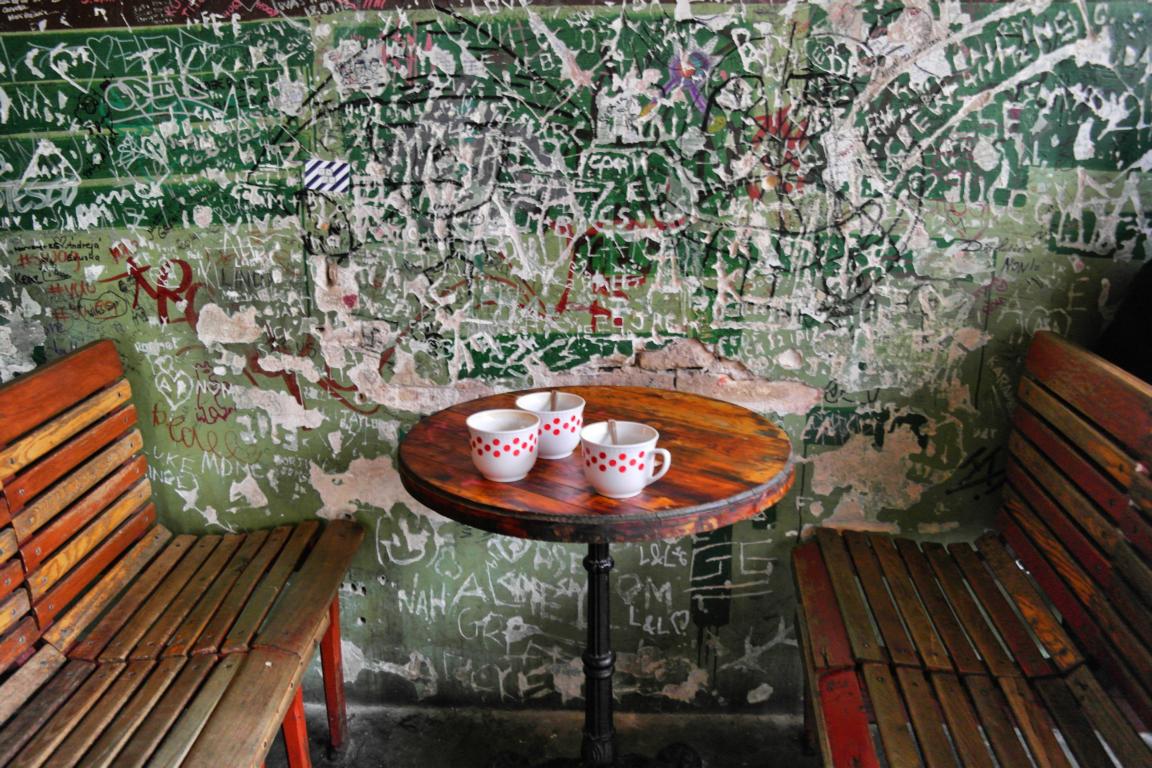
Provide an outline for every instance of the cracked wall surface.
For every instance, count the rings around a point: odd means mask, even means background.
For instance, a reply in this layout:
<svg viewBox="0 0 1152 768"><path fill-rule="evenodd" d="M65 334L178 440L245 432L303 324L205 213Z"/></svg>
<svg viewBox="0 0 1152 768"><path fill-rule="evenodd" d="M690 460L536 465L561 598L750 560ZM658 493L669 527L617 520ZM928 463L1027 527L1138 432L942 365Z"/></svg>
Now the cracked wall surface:
<svg viewBox="0 0 1152 768"><path fill-rule="evenodd" d="M1038 328L1090 341L1116 306L1132 273L1149 257L1151 10L1147 2L800 2L730 5L328 2L313 1L15 2L0 11L0 377L7 379L96 338L116 338L136 395L162 520L179 531L238 530L312 518L356 517L370 534L342 592L346 670L353 696L373 700L579 706L585 587L581 548L496 537L444 519L407 496L395 470L396 444L420 416L465 399L522 387L612 383L681 389L737 402L780 421L792 438L800 468L795 490L775 508L730 528L682 540L616 546L612 604L620 698L630 707L739 706L791 711L800 697L788 551L804 525L829 524L940 538L970 537L991 523L1003 471L1003 446L1023 349Z"/></svg>

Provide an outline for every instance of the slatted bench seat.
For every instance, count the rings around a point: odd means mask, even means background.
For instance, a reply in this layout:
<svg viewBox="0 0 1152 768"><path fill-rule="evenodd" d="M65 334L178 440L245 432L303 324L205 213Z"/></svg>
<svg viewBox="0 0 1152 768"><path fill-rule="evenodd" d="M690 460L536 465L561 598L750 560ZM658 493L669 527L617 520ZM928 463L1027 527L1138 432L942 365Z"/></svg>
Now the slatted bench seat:
<svg viewBox="0 0 1152 768"><path fill-rule="evenodd" d="M1138 733L1152 727L1152 497L1147 467L1152 466L1152 387L1054 334L1041 332L1030 347L1009 443L1006 490L997 532L946 546L877 534L819 528L792 553L799 600L798 625L806 675L806 723L828 766L1090 766L1152 766L1152 752Z"/></svg>
<svg viewBox="0 0 1152 768"><path fill-rule="evenodd" d="M300 683L304 671L319 646L333 747L341 746L346 733L340 651L338 588L364 534L357 524L340 520L321 527L316 521L247 533L203 536L175 535L157 523L135 410L115 347L107 341L90 345L0 388L0 766L259 766L282 724L293 768L309 765Z"/></svg>

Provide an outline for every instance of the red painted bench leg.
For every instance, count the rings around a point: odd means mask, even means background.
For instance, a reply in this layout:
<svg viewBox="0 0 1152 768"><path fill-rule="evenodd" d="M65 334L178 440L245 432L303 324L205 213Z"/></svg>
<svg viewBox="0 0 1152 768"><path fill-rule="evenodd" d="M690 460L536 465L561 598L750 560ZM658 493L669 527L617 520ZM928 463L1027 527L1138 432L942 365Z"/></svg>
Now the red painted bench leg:
<svg viewBox="0 0 1152 768"><path fill-rule="evenodd" d="M303 705L302 686L297 688L296 694L283 722L282 729L287 752L289 768L311 768L306 725Z"/></svg>
<svg viewBox="0 0 1152 768"><path fill-rule="evenodd" d="M341 647L339 597L335 597L329 608L330 625L320 642L320 652L329 730L329 738L332 749L339 750L345 745L347 731L347 721Z"/></svg>

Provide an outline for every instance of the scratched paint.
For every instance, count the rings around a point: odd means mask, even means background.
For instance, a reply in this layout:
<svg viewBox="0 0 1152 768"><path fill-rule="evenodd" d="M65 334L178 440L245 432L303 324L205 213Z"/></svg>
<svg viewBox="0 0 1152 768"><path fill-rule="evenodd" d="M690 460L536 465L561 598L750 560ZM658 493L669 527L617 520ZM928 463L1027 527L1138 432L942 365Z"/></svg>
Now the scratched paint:
<svg viewBox="0 0 1152 768"><path fill-rule="evenodd" d="M788 551L803 525L830 524L944 538L970 536L991 522L1003 471L1003 443L1023 348L1042 327L1090 340L1118 303L1128 278L1150 254L1150 13L1146 2L952 2L619 5L322 3L312 0L55 3L21 0L0 8L0 254L0 377L9 378L94 338L116 338L136 394L162 517L175 530L227 530L354 515L370 537L342 591L347 676L354 696L371 699L579 706L585 607L580 548L494 537L445 520L409 498L395 474L396 444L420 415L468 398L519 387L613 382L690 390L738 402L779 420L793 438L801 467L795 492L759 518L695 538L615 547L613 626L619 657L618 691L626 706L741 706L792 711L800 695ZM304 174L310 159L349 165L349 190Z"/></svg>

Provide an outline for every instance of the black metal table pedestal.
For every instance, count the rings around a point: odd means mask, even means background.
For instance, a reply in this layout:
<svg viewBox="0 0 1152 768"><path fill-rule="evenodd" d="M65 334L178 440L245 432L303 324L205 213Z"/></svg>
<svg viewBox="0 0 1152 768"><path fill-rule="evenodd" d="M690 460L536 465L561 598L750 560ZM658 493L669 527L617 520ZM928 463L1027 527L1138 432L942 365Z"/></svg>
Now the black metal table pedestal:
<svg viewBox="0 0 1152 768"><path fill-rule="evenodd" d="M610 644L609 576L614 564L607 543L591 543L583 563L588 575L587 645L583 655L585 678L585 722L581 752L583 763L587 768L600 768L613 765L615 760L612 693L615 656Z"/></svg>

